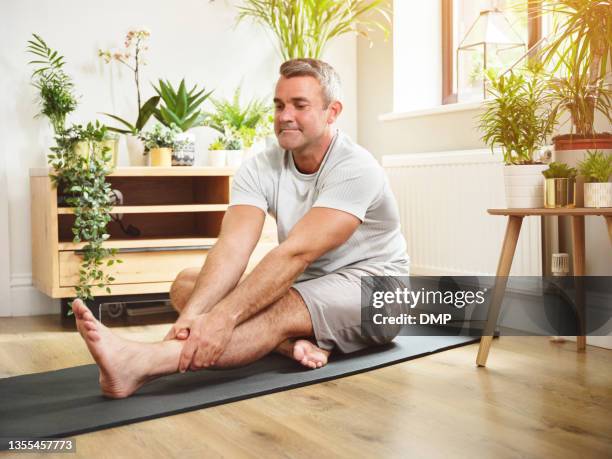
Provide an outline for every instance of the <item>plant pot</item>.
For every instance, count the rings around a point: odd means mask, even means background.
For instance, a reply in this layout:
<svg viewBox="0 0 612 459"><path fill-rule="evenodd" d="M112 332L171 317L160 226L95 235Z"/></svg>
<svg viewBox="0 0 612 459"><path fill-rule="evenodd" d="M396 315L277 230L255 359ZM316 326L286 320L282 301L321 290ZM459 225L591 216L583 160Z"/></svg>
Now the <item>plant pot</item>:
<svg viewBox="0 0 612 459"><path fill-rule="evenodd" d="M228 167L232 167L236 168L239 167L242 161L243 157L243 150L227 150L226 153L226 163Z"/></svg>
<svg viewBox="0 0 612 459"><path fill-rule="evenodd" d="M107 139L102 141L102 146L109 149L107 153L110 155L110 159L108 162L109 166L113 169L117 167L118 155L118 145L119 141L117 137L117 139Z"/></svg>
<svg viewBox="0 0 612 459"><path fill-rule="evenodd" d="M155 167L172 167L172 148L165 148L154 148L149 151L150 161L150 166Z"/></svg>
<svg viewBox="0 0 612 459"><path fill-rule="evenodd" d="M612 153L612 135L608 134L601 134L593 138L589 138L567 134L558 136L553 139L555 146L553 160L566 163L571 167L577 167L578 162L585 160L588 150L601 150L605 153ZM584 207L584 187L585 181L583 176L579 175L576 178L576 188L575 201L576 207Z"/></svg>
<svg viewBox="0 0 612 459"><path fill-rule="evenodd" d="M602 183L584 183L584 207L595 208L601 208L612 207L612 182L606 182Z"/></svg>
<svg viewBox="0 0 612 459"><path fill-rule="evenodd" d="M117 160L118 140L112 139L108 139L101 142L100 148L109 147L110 158L107 163L111 168L115 168L117 164ZM89 163L90 146L88 141L79 141L73 146L73 150L76 154L85 158Z"/></svg>
<svg viewBox="0 0 612 459"><path fill-rule="evenodd" d="M144 154L145 149L144 144L142 140L136 136L130 134L126 134L126 141L128 152L130 166L139 167L146 166L146 162L147 158Z"/></svg>
<svg viewBox="0 0 612 459"><path fill-rule="evenodd" d="M544 208L571 208L575 207L575 197L576 183L574 178L545 178L545 197Z"/></svg>
<svg viewBox="0 0 612 459"><path fill-rule="evenodd" d="M539 164L535 165L510 165L504 166L504 177L507 206L509 208L540 208L544 206L544 177L541 173L549 167L545 164Z"/></svg>
<svg viewBox="0 0 612 459"><path fill-rule="evenodd" d="M195 134L188 132L184 132L177 135L173 150L172 159L172 166L193 166L195 161Z"/></svg>
<svg viewBox="0 0 612 459"><path fill-rule="evenodd" d="M553 138L556 151L581 150L607 150L612 149L612 134L608 133L603 133L592 137L588 137L569 134L560 135Z"/></svg>
<svg viewBox="0 0 612 459"><path fill-rule="evenodd" d="M215 167L225 167L226 163L226 156L227 150L209 150L209 162L210 166Z"/></svg>

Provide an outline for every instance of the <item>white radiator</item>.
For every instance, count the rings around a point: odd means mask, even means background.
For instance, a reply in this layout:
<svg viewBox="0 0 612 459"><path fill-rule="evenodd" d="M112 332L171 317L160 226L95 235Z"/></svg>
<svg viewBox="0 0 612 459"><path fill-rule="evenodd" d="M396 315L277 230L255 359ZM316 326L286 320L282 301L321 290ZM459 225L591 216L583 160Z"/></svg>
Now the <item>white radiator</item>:
<svg viewBox="0 0 612 459"><path fill-rule="evenodd" d="M505 208L503 176L503 163L499 154L494 155L488 150L468 150L434 153L408 154L383 156L382 161L398 203L403 233L407 243L407 250L411 260L411 274L422 275L495 275L506 225L507 217L488 215L487 208ZM523 220L523 224L510 275L535 276L542 275L542 241L540 217L528 217Z"/></svg>

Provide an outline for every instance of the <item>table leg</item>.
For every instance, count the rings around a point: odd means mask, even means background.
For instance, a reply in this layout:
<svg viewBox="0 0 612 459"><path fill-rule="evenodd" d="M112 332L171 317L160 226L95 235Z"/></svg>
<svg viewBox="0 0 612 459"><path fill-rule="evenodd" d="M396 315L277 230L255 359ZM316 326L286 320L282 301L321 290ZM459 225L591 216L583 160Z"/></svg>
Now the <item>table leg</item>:
<svg viewBox="0 0 612 459"><path fill-rule="evenodd" d="M605 216L606 221L607 225L608 233L611 244L612 244L612 216Z"/></svg>
<svg viewBox="0 0 612 459"><path fill-rule="evenodd" d="M585 300L584 283L582 278L585 274L585 223L584 216L574 216L571 217L572 221L573 260L574 279L576 286L576 310L579 328L582 333L577 337L577 351L583 351L586 349L586 338L584 333L585 327Z"/></svg>
<svg viewBox="0 0 612 459"><path fill-rule="evenodd" d="M487 317L487 322L480 343L476 362L478 366L485 366L499 315L507 282L507 278L510 272L515 251L518 240L523 219L523 216L509 216L505 235L501 253L497 268L495 285Z"/></svg>

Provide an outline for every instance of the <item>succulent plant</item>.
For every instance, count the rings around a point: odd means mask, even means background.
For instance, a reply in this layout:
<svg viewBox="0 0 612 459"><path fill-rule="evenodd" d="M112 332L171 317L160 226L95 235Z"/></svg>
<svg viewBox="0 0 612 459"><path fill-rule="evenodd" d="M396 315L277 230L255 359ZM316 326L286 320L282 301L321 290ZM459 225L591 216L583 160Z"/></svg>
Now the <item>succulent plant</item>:
<svg viewBox="0 0 612 459"><path fill-rule="evenodd" d="M545 178L574 178L577 173L576 169L568 166L567 164L559 162L551 162L548 169L542 172Z"/></svg>
<svg viewBox="0 0 612 459"><path fill-rule="evenodd" d="M212 94L212 90L206 94L204 89L198 90L197 85L188 91L186 87L184 78L179 85L178 90L174 89L169 81L164 81L160 79L158 87L153 87L162 100L162 105L154 110L154 115L164 126L171 127L173 123L182 131L184 132L191 128L200 118L202 113L199 108L204 101Z"/></svg>
<svg viewBox="0 0 612 459"><path fill-rule="evenodd" d="M585 176L588 182L595 182L602 183L607 182L612 174L612 155L596 150L594 151L587 151L587 156L584 161L579 162L578 167L580 174Z"/></svg>

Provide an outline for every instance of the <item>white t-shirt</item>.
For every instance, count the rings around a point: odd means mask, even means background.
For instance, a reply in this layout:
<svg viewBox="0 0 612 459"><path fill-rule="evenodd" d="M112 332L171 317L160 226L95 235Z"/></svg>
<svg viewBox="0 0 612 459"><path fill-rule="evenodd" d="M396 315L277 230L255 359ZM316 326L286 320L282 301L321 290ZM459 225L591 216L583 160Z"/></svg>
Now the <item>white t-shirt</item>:
<svg viewBox="0 0 612 459"><path fill-rule="evenodd" d="M408 275L409 263L405 241L401 233L399 215L396 202L382 167L368 151L356 144L343 132L338 130L323 159L318 171L312 174L302 174L295 166L292 153L275 146L243 162L236 173L232 184L230 205L250 205L258 207L276 219L279 244L284 241L295 224L313 207L325 207L347 212L359 218L362 222L345 243L315 260L297 280L301 281L322 276L348 266L355 267L371 266L384 270L385 274Z"/></svg>

